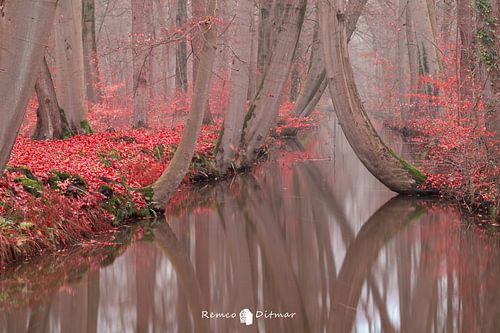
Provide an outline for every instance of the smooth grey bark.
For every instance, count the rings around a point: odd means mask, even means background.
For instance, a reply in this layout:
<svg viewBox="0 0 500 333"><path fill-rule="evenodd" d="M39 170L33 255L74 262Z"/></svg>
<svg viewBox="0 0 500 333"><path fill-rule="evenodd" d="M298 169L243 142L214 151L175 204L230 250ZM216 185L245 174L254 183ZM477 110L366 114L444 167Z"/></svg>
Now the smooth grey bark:
<svg viewBox="0 0 500 333"><path fill-rule="evenodd" d="M156 182L152 186L154 193L153 200L157 208L164 208L166 204L188 171L194 152L195 146L202 124L204 112L208 98L211 74L216 52L217 30L214 23L211 19L207 18L204 23L201 23L203 31L203 48L200 54L200 61L197 78L193 92L193 97L186 124L181 140L173 158L164 172ZM215 17L217 0L209 0L209 8L208 13Z"/></svg>
<svg viewBox="0 0 500 333"><path fill-rule="evenodd" d="M192 79L193 85L196 80L201 60L200 59L204 41L202 36L198 34L194 34L192 38L191 43L193 59L192 75ZM208 16L209 12L206 11L207 5L207 0L191 0L192 8L192 14L193 18L203 18L204 16ZM203 124L212 124L214 121L213 117L211 113L210 106L208 100L206 103L203 120Z"/></svg>
<svg viewBox="0 0 500 333"><path fill-rule="evenodd" d="M59 103L66 115L69 127L73 133L84 133L88 132L87 114L88 110L85 101L84 65L83 54L82 25L82 4L81 0L67 0L58 2L56 17L55 32L56 66L57 70L56 81L56 91Z"/></svg>
<svg viewBox="0 0 500 333"><path fill-rule="evenodd" d="M274 27L276 35L270 62L263 76L260 87L256 97L252 102L247 117L244 128L244 132L240 146L240 152L238 160L239 167L247 167L253 163L259 151L269 134L270 130L276 121L285 84L287 80L298 41L304 17L306 2L305 0L285 0L276 2L276 6L279 10L280 14L275 17L275 22Z"/></svg>
<svg viewBox="0 0 500 333"><path fill-rule="evenodd" d="M58 0L31 1L27 0L4 0L0 9L0 101L0 159L0 174L1 174L10 156L12 148L25 115L28 102L34 86L46 47L47 40L51 30Z"/></svg>
<svg viewBox="0 0 500 333"><path fill-rule="evenodd" d="M418 59L419 69L421 73L435 76L440 70L439 56L434 32L433 32L429 8L426 0L408 0L407 7L407 12L412 16L413 32L418 50ZM435 93L434 88L429 86L428 87L428 93Z"/></svg>
<svg viewBox="0 0 500 333"><path fill-rule="evenodd" d="M63 139L68 126L63 111L59 106L51 74L45 58L40 68L39 73L35 86L35 89L39 106L37 110L37 122L35 131L32 138L36 140L59 139Z"/></svg>
<svg viewBox="0 0 500 333"><path fill-rule="evenodd" d="M187 67L187 45L186 41L182 40L177 44L176 53L176 90L180 91L187 92L188 88ZM187 20L187 0L177 0L176 3L176 25L178 29L184 26Z"/></svg>
<svg viewBox="0 0 500 333"><path fill-rule="evenodd" d="M247 42L251 39L252 33L251 28L253 0L241 0L238 5L234 22L236 29L237 29L232 47L234 53L231 74L231 90L228 105L225 112L223 130L220 144L217 151L216 160L217 171L223 175L227 172L237 151L238 145L241 135L244 122L249 82L249 73L252 43Z"/></svg>
<svg viewBox="0 0 500 333"><path fill-rule="evenodd" d="M307 108L311 101L316 96L318 91L327 87L322 82L326 82L324 68L322 51L319 39L319 31L318 12L316 9L316 23L314 27L313 39L308 71L304 86L301 90L298 98L291 112L296 117L308 116L306 112L304 112L306 108L310 111L314 108Z"/></svg>
<svg viewBox="0 0 500 333"><path fill-rule="evenodd" d="M259 17L257 49L257 85L261 82L263 74L268 66L271 56L271 51L272 45L271 41L273 17L272 13L275 0L259 0Z"/></svg>
<svg viewBox="0 0 500 333"><path fill-rule="evenodd" d="M249 79L249 85L247 99L251 100L255 97L258 87L257 88L258 83L257 79L258 75L257 71L258 51L258 36L256 26L258 19L254 6L251 11L252 15L251 38L250 57L250 61L249 68L250 66Z"/></svg>
<svg viewBox="0 0 500 333"><path fill-rule="evenodd" d="M397 71L397 92L399 96L398 99L399 103L400 117L397 121L397 123L405 125L407 122L408 116L405 93L406 81L405 75L406 63L405 58L406 52L404 52L405 47L404 28L405 26L404 13L406 5L406 0L397 0L397 5L395 13L397 17L396 24L396 39L397 43L395 53L395 63L398 64Z"/></svg>
<svg viewBox="0 0 500 333"><path fill-rule="evenodd" d="M133 127L136 128L148 126L147 112L150 100L150 92L152 63L151 56L152 48L144 44L144 40L150 37L152 28L151 24L152 6L152 0L132 0L132 42L134 46L132 51L133 59Z"/></svg>
<svg viewBox="0 0 500 333"><path fill-rule="evenodd" d="M394 152L384 144L371 123L367 115L358 93L355 83L347 46L346 29L346 20L343 0L337 0L330 2L326 0L320 0L320 33L324 56L325 66L330 93L336 114L343 131L348 141L360 160L375 177L390 189L399 193L409 193L416 192L419 184L425 180L425 176L407 162L396 156Z"/></svg>
<svg viewBox="0 0 500 333"><path fill-rule="evenodd" d="M97 104L101 102L102 95L99 69L97 53L95 29L95 0L83 0L83 29L82 33L83 43L84 71L87 100L93 104Z"/></svg>
<svg viewBox="0 0 500 333"><path fill-rule="evenodd" d="M292 110L292 114L296 117L306 117L310 115L316 106L327 87L323 56L318 32L320 23L316 23L308 73L303 88L300 92L299 97ZM356 28L357 23L368 0L353 0L348 2L346 11L347 21L347 37L349 42ZM286 131L291 135L294 131ZM319 22L317 10L317 21Z"/></svg>
<svg viewBox="0 0 500 333"><path fill-rule="evenodd" d="M406 0L406 4L405 17L406 27L405 31L406 35L408 54L409 65L410 81L410 85L409 92L413 94L417 93L418 85L418 50L416 38L413 26L412 12L411 11L410 0ZM415 101L415 97L410 97L410 113L414 109L413 105ZM404 116L409 117L409 114Z"/></svg>

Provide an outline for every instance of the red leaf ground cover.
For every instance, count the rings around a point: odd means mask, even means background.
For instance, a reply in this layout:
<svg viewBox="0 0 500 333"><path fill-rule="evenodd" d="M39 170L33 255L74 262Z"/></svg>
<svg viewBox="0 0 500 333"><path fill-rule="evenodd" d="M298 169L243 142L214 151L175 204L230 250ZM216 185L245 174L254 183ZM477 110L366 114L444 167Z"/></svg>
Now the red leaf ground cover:
<svg viewBox="0 0 500 333"><path fill-rule="evenodd" d="M100 132L89 135L78 135L64 140L36 141L27 137L32 130L36 117L31 109L21 131L24 135L18 137L7 169L0 179L0 266L9 261L38 253L45 250L54 251L90 238L98 233L112 229L128 219L151 215L147 187L159 177L172 157L182 135L183 126L167 127L156 126L173 114L163 110L186 110L185 98L179 98L169 102L176 105L158 106L156 112L151 112L150 117L153 127L149 129L127 129L130 125L120 120L115 113L131 112L126 109L117 111L115 102L100 105L89 115L93 128ZM184 181L183 185L213 175L214 150L221 123L202 127L190 170ZM314 125L311 119L292 119L286 115L291 105L285 104L280 114L280 124L277 128L278 132L287 127L305 128ZM36 102L31 102L30 109L36 108ZM170 206L180 201L174 197Z"/></svg>
<svg viewBox="0 0 500 333"><path fill-rule="evenodd" d="M8 169L0 179L0 257L6 260L44 249L54 249L66 246L91 235L110 228L119 223L118 219L132 215L148 214L145 196L139 189L149 185L157 179L171 158L180 139L182 126L166 130L146 130L142 129L74 136L66 140L38 141L23 137L19 137L15 145ZM209 161L213 158L213 149L218 133L218 126L203 126L196 149L195 158ZM120 200L111 204L130 206L122 215L113 214L116 207L102 204L111 200ZM190 175L196 174L202 165L192 165ZM77 183L80 178L84 181L79 188Z"/></svg>

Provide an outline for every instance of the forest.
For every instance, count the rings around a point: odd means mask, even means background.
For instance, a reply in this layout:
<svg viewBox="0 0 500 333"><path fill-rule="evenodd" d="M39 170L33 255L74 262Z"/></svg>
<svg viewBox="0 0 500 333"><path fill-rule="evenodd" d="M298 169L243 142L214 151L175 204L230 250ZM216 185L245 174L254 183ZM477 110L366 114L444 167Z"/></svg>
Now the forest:
<svg viewBox="0 0 500 333"><path fill-rule="evenodd" d="M40 261L48 255L76 251L77 247L112 246L125 230L134 229L123 245L156 233L164 253L179 251L183 235L174 233L168 221L206 212L217 212L226 233L251 225L257 235L265 235L243 210L262 204L262 221L283 221L273 232L279 235L288 215L296 224L298 239L307 233L294 218L294 204L284 213L275 207L282 195L299 184L311 186L306 195L315 195L325 206L298 195L296 217L311 211L304 221L327 221L327 215L345 227L341 227L344 242L358 240L371 220L381 220L380 213L387 205L406 225L422 207L431 215L442 210L478 235L497 239L500 220L500 2L493 0L0 0L0 269L11 270L21 261ZM316 318L301 307L306 300L300 282L285 281L298 290L297 299L279 290L278 297L299 314L291 326L270 326L269 331L314 331L352 331L355 319L344 313L341 321ZM271 267L288 251L263 238L261 246ZM203 309L190 303L191 315L177 322L202 333L210 328L193 313ZM191 285L197 279L185 257L169 258ZM224 197L243 193L246 199L233 206L239 221L224 213ZM196 286L190 300L210 299L210 286ZM354 177L348 167L336 172L346 153L356 155L348 160L360 170ZM342 212L337 201L346 190L346 207L361 207L358 211ZM375 282L347 268L332 275L340 279L342 273L362 276L373 290ZM357 219L367 221L362 230L355 228L346 235L347 225ZM195 274L207 274L218 265L200 267L197 260ZM0 288L0 305L15 294ZM348 188L365 193L364 199L350 198ZM260 272L251 251L239 249ZM314 246L329 248L335 239L318 241ZM358 217L376 201L379 209ZM330 175L322 163L332 163ZM289 273L301 275L290 264ZM254 189L269 186L269 193ZM204 230L196 224L196 236ZM344 296L333 292L332 300ZM303 162L305 171L295 170ZM238 247L234 239L228 247ZM276 185L273 177L284 180ZM162 219L168 223L155 226ZM201 257L212 261L210 254Z"/></svg>

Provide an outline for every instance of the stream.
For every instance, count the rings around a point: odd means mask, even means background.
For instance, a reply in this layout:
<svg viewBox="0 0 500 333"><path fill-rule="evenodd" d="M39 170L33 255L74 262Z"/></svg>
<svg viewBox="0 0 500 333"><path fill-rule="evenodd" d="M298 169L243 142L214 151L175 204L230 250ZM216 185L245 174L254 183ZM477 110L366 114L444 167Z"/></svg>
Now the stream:
<svg viewBox="0 0 500 333"><path fill-rule="evenodd" d="M500 242L467 223L455 208L429 198L399 197L387 189L368 172L353 153L333 116L315 132L284 143L251 173L240 175L230 180L194 188L188 192L179 194L178 205L170 207L164 219L140 222L123 228L110 239L104 236L92 242L57 254L45 255L18 264L0 273L0 333L35 332L121 332L378 332L500 332ZM386 135L395 150L406 154L411 149Z"/></svg>

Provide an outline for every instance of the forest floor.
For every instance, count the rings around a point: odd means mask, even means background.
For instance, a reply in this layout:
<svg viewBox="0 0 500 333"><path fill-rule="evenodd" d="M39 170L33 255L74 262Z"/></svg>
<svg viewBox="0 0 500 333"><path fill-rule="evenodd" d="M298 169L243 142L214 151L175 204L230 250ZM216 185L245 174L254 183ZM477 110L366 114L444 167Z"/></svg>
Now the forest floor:
<svg viewBox="0 0 500 333"><path fill-rule="evenodd" d="M151 191L149 187L161 174L173 156L182 134L182 125L170 128L110 130L88 135L78 135L64 140L36 141L24 136L18 137L6 170L0 179L0 267L10 262L48 251L56 251L92 238L97 234L111 230L126 222L154 216L155 212L151 208ZM220 125L203 125L190 169L181 186L214 178L214 148L219 132ZM299 120L281 116L277 132L288 127L312 127L318 122L312 118ZM173 197L170 205L180 201Z"/></svg>

